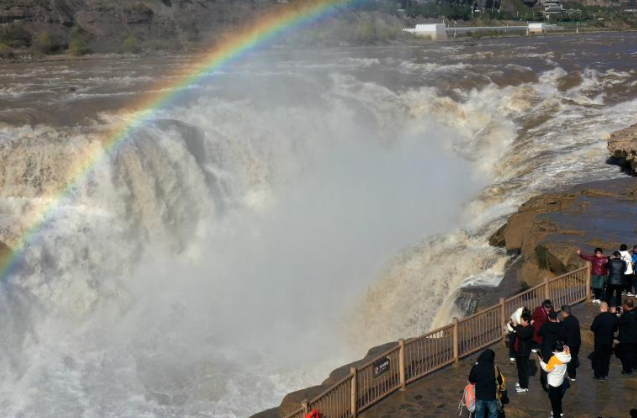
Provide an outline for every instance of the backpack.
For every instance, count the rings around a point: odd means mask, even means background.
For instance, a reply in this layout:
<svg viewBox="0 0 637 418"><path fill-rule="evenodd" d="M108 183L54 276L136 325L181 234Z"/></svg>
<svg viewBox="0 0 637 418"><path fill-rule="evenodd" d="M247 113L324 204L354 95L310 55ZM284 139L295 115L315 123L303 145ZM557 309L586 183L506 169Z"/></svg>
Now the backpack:
<svg viewBox="0 0 637 418"><path fill-rule="evenodd" d="M474 412L476 407L475 385L470 383L465 387L462 399L460 400L459 407L459 416L462 416L463 412L463 408L469 412L468 416L471 417Z"/></svg>
<svg viewBox="0 0 637 418"><path fill-rule="evenodd" d="M495 370L496 384L496 398L500 403L502 405L508 404L509 400L507 391L506 386L506 381L505 376L501 372L497 366L494 366ZM502 384L499 384L497 380L498 375L500 375L502 379Z"/></svg>

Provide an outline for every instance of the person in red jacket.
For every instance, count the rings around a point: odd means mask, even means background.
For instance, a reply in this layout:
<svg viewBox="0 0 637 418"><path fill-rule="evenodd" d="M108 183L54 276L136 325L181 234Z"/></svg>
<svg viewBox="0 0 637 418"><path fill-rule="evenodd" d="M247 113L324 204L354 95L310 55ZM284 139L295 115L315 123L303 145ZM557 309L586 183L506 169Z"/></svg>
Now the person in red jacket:
<svg viewBox="0 0 637 418"><path fill-rule="evenodd" d="M531 317L534 330L533 342L535 343L535 347L532 352L537 352L537 347L541 346L543 339L538 333L544 323L548 321L549 317L549 313L553 310L552 302L548 299L543 301L542 305L536 308Z"/></svg>
<svg viewBox="0 0 637 418"><path fill-rule="evenodd" d="M592 302L597 304L601 303L602 293L605 286L608 273L606 265L608 262L608 257L604 256L602 248L595 248L594 255L583 255L579 249L576 252L580 258L591 262L591 285L594 296Z"/></svg>

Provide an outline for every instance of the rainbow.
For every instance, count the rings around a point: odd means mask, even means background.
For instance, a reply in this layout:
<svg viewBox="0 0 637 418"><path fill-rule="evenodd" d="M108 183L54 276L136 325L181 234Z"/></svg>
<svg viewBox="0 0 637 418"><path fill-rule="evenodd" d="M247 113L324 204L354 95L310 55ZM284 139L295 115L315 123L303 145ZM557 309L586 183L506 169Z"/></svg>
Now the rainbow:
<svg viewBox="0 0 637 418"><path fill-rule="evenodd" d="M310 25L339 12L345 6L366 0L301 0L287 5L278 7L262 16L239 32L228 37L194 59L181 76L176 77L177 81L168 86L164 85L157 89L165 93L148 94L133 106L137 110L132 117L110 132L102 143L102 147L96 147L79 156L74 166L69 171L68 180L43 207L36 210L25 218L26 226L22 235L10 244L10 249L6 249L0 253L0 281L5 282L11 275L25 251L41 237L47 226L63 205L72 201L74 192L85 183L98 165L108 161L120 147L132 138L135 131L152 118L157 111L176 101L185 89L207 76L213 75L226 65L243 57L250 52L265 45L284 34L305 26Z"/></svg>

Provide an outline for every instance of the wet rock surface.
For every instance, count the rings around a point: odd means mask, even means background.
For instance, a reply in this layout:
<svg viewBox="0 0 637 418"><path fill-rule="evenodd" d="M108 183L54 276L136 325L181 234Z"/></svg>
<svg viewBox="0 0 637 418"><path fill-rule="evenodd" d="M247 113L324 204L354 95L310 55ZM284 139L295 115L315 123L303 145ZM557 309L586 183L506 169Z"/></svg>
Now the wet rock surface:
<svg viewBox="0 0 637 418"><path fill-rule="evenodd" d="M637 173L637 125L634 125L628 128L620 130L612 134L608 142L608 149L612 157L619 160L621 164L625 165L628 170L633 173Z"/></svg>
<svg viewBox="0 0 637 418"><path fill-rule="evenodd" d="M623 243L631 245L637 242L637 233L633 221L637 213L637 178L628 177L620 179L582 184L562 193L541 195L530 200L520 207L519 211L511 217L501 233L504 244L508 250L519 250L521 254L521 266L517 274L519 283L529 286L537 285L547 277L552 277L583 266L584 262L574 252L579 248L590 254L594 248L600 246L608 255Z"/></svg>

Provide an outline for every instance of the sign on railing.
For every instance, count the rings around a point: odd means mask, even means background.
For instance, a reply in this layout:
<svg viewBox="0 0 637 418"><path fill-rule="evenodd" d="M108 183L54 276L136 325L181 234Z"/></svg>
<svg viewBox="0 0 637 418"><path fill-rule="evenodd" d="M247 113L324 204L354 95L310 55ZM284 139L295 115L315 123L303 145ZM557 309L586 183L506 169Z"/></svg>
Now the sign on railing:
<svg viewBox="0 0 637 418"><path fill-rule="evenodd" d="M396 346L359 367L351 369L350 373L313 400L303 402L300 409L284 418L301 418L313 408L322 413L325 418L354 418L361 412L400 389L404 389L407 384L430 374L435 371L454 363L503 339L507 320L510 314L520 307L525 306L529 308L539 306L544 299L552 299L554 306L571 305L590 299L590 262L586 266L542 283L508 299L500 299L500 303L461 320L454 318L453 323L408 340L400 340Z"/></svg>

